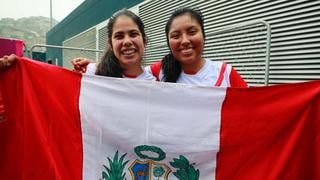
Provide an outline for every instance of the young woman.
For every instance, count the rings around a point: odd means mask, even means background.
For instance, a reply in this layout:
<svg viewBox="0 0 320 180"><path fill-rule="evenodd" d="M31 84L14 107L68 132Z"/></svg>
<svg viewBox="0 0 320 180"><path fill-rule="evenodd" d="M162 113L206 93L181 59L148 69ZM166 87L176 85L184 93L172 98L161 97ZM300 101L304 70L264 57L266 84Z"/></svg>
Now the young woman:
<svg viewBox="0 0 320 180"><path fill-rule="evenodd" d="M219 62L207 60L202 57L205 41L204 21L201 12L198 10L190 8L182 8L175 11L170 17L165 28L167 43L170 50L170 53L163 58L161 62L155 63L146 69L153 74L159 81L169 82L191 84L206 86L242 87L247 87L247 85L238 73L229 65Z"/></svg>
<svg viewBox="0 0 320 180"><path fill-rule="evenodd" d="M108 48L101 60L97 65L93 64L88 64L86 72L88 74L93 74L114 77L123 78L133 78L147 80L154 80L153 76L145 71L141 66L142 56L144 52L147 41L143 23L141 19L131 11L125 9L119 11L112 16L109 20L107 25L108 37ZM75 58L73 61L75 69L82 70L81 60Z"/></svg>
<svg viewBox="0 0 320 180"><path fill-rule="evenodd" d="M124 9L115 13L109 20L107 25L108 37L108 47L100 62L97 64L90 63L88 66L89 61L82 58L78 58L73 60L74 67L77 71L82 72L87 68L86 73L107 76L111 77L126 78L134 78L144 80L155 80L154 76L144 70L141 65L142 58L145 48L147 41L146 35L144 29L144 25L141 19L136 15L132 12L126 9ZM3 69L11 65L18 57L12 55L10 56L6 56L0 59L0 69Z"/></svg>

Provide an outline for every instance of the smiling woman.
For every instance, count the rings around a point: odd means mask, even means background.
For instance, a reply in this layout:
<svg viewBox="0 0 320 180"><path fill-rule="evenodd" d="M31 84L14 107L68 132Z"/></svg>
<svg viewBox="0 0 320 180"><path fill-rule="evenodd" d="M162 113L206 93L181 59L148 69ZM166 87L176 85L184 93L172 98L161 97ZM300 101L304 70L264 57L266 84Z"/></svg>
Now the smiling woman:
<svg viewBox="0 0 320 180"><path fill-rule="evenodd" d="M167 30L169 46L173 55L180 63L182 67L183 71L189 74L196 74L204 65L205 61L202 57L203 50L204 46L204 33L202 32L202 28L198 22L198 21L194 19L191 15L184 15L176 18L172 20L171 26Z"/></svg>
<svg viewBox="0 0 320 180"><path fill-rule="evenodd" d="M138 27L130 17L126 16L119 16L115 22L113 26L113 31L111 39L111 43L114 54L118 58L120 66L123 68L123 73L126 74L132 74L132 75L141 73L143 71L141 67L141 58L143 54L145 47L145 42L141 33Z"/></svg>
<svg viewBox="0 0 320 180"><path fill-rule="evenodd" d="M146 42L147 44L146 35L144 29L144 25L141 19L136 15L132 12L126 9L124 9L115 13L109 20L107 25L108 37L108 47L100 62L98 64L90 63L87 67L86 74L92 74L112 77L125 78L133 78L145 80L155 80L155 78L149 73L144 70L141 65L142 58L145 48ZM91 62L82 58L77 58L72 61L76 70L82 71L83 66Z"/></svg>
<svg viewBox="0 0 320 180"><path fill-rule="evenodd" d="M148 72L144 70L141 65L142 57L147 41L143 23L141 19L136 15L132 12L126 9L124 9L115 13L109 20L107 25L108 37L108 47L106 50L104 55L101 60L97 65L89 62L91 61L86 59L81 58L77 58L72 61L76 70L82 73L83 67L87 66L86 74L94 75L98 75L121 78L133 78L143 80L155 80L154 76ZM0 58L0 70L4 69L10 66L14 61L18 60L17 56L12 55L6 57Z"/></svg>
<svg viewBox="0 0 320 180"><path fill-rule="evenodd" d="M203 58L202 56L204 48L205 40L204 22L202 14L198 9L187 8L183 7L173 12L168 21L165 28L167 43L170 50L170 53L163 58L161 62L151 65L149 69L150 72L157 77L157 79L162 81L189 84L193 84L203 86L212 86L235 87L247 87L247 85L238 73L229 65L219 62L211 61Z"/></svg>

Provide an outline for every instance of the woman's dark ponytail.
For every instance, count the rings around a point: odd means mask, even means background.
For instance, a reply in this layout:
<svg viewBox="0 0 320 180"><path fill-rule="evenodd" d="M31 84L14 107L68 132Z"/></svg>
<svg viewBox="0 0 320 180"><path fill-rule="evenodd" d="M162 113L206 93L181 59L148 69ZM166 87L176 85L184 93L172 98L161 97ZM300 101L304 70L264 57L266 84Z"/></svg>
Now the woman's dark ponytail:
<svg viewBox="0 0 320 180"><path fill-rule="evenodd" d="M163 59L162 60L161 67L163 74L163 78L160 80L166 82L171 82L176 83L182 71L181 66L179 62L180 61L175 60L174 55L173 57L172 53L168 53L170 54L165 55Z"/></svg>
<svg viewBox="0 0 320 180"><path fill-rule="evenodd" d="M111 77L115 77L122 78L122 74L123 70L120 65L119 62L119 60L115 57L114 53L111 48L107 48L109 49L106 51L97 67L95 74L98 75L106 76Z"/></svg>

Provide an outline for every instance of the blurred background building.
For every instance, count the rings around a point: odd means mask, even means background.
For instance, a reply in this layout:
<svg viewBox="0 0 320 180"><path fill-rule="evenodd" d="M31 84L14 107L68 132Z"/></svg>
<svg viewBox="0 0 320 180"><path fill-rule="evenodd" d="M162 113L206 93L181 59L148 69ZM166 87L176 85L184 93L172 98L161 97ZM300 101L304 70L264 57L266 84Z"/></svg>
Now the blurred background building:
<svg viewBox="0 0 320 180"><path fill-rule="evenodd" d="M47 53L46 58L66 68L71 68L70 60L75 57L86 57L98 61L102 54L98 49L102 51L106 49L107 36L106 25L110 16L115 12L123 8L130 9L141 17L145 24L148 41L147 49L144 56L144 66L159 60L168 52L164 30L166 22L169 16L176 8L184 6L199 8L204 15L206 36L205 51L204 57L214 61L223 61L233 65L252 87L267 84L278 84L320 79L320 1L305 1L295 0L291 1L273 0L264 1L242 0L221 1L217 0L129 0L85 0L82 4L47 33L47 44L51 45L92 49L98 51L84 51L54 48L46 48Z"/></svg>

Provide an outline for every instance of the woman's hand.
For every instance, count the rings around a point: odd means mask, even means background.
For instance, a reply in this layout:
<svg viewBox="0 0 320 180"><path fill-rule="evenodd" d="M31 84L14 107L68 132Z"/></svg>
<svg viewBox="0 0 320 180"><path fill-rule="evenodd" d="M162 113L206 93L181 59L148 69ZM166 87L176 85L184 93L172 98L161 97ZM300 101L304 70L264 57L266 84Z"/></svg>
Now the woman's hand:
<svg viewBox="0 0 320 180"><path fill-rule="evenodd" d="M92 63L92 61L88 59L80 57L78 58L76 58L71 61L71 65L72 64L74 69L72 70L80 73L84 73L86 72L86 68L89 63Z"/></svg>
<svg viewBox="0 0 320 180"><path fill-rule="evenodd" d="M12 54L9 56L6 55L1 58L0 59L0 71L6 69L12 65L13 63L19 59L19 57L14 54Z"/></svg>

